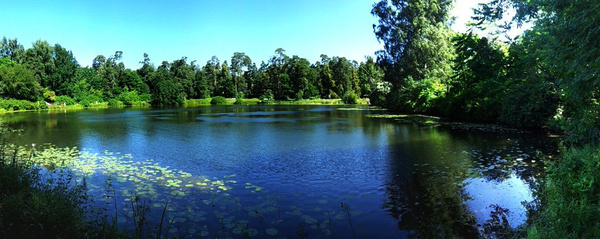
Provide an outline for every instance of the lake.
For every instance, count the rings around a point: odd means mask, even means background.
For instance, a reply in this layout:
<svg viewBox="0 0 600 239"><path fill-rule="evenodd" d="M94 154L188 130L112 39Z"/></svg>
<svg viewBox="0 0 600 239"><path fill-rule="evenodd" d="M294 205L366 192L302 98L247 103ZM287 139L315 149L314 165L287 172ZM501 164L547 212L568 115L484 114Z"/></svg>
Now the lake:
<svg viewBox="0 0 600 239"><path fill-rule="evenodd" d="M22 135L13 140L22 145L52 145L58 147L76 147L81 151L80 161L74 166L79 174L86 176L90 195L94 197L96 206L107 208L107 215L118 215L121 226L131 228L132 205L140 205L148 209L150 233L155 233L162 217L165 221L161 233L179 237L260 238L347 238L470 237L495 230L491 219L505 218L511 229L524 223L527 217L526 203L534 200L530 188L538 182L548 156L556 153L556 140L541 135L510 130L491 130L487 127L465 127L461 124L416 124L411 121L379 116L385 112L364 107L352 108L345 106L208 106L196 108L158 109L94 109L70 112L29 112L4 115L2 121L10 127L23 129Z"/></svg>

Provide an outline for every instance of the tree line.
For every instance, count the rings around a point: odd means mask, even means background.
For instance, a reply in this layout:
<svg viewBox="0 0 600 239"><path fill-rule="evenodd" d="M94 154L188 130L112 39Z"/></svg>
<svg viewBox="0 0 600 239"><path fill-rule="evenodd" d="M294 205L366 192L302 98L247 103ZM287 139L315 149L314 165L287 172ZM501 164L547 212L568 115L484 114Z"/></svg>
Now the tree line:
<svg viewBox="0 0 600 239"><path fill-rule="evenodd" d="M384 81L391 83L391 90L378 95L377 103L387 108L402 112L434 114L464 121L499 123L517 127L551 127L569 132L572 140L582 142L597 141L600 137L600 126L598 106L598 94L600 87L598 79L600 56L597 50L599 46L597 38L592 36L599 31L593 18L600 15L590 0L579 4L565 3L555 0L530 1L518 0L495 0L479 6L471 24L473 29L496 25L500 32L492 38L479 36L471 31L467 33L456 33L449 29L451 21L448 13L452 6L452 0L437 0L391 1L383 0L373 5L372 14L378 17L378 24L374 24L374 32L378 40L384 44L384 49L376 53L378 64L385 70ZM534 23L532 28L514 40L502 34L527 22ZM508 22L503 16L513 8L517 14ZM578 11L588 14L579 17Z"/></svg>
<svg viewBox="0 0 600 239"><path fill-rule="evenodd" d="M111 56L98 55L94 58L91 67L81 67L71 52L58 44L52 45L42 40L35 41L31 48L25 49L17 40L4 37L0 43L0 98L9 99L68 104L79 103L85 106L98 102L117 100L126 104L133 104L137 102L146 102L156 105L181 105L185 100L209 98L216 96L231 98L258 98L262 100L291 100L323 98L327 99L345 97L352 100L370 95L383 80L383 72L372 57L366 57L365 61L360 63L341 57L329 57L323 54L320 61L311 64L307 59L295 55L290 57L280 48L276 49L274 56L266 62L255 63L244 52L235 52L229 61L221 61L214 56L203 65L184 57L171 62L163 61L155 67L147 54L143 55L140 68L136 70L129 69L121 62L123 51L117 51Z"/></svg>

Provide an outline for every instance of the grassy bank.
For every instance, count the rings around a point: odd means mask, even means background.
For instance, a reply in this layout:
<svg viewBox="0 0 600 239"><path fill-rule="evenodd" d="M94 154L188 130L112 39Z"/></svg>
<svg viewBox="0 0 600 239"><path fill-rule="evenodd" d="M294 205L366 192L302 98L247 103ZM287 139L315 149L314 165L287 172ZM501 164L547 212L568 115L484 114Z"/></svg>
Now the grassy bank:
<svg viewBox="0 0 600 239"><path fill-rule="evenodd" d="M527 235L531 238L596 238L600 237L600 193L600 145L594 144L580 147L570 147L562 150L562 158L550 165L545 181L538 193L538 198L541 202L540 207L531 220Z"/></svg>
<svg viewBox="0 0 600 239"><path fill-rule="evenodd" d="M0 99L0 114L29 111L42 111L46 110L51 111L61 111L80 110L88 108L94 108L99 109L113 107L118 107L122 108L127 107L150 107L151 103L144 101L130 102L127 104L121 101L116 100L112 100L105 102L95 102L91 103L87 102L82 103L60 104L54 104L48 105L45 101L33 102L21 100L4 99ZM256 98L248 99L243 99L227 98L225 105L232 105L236 104L241 105L257 105L261 104L270 105L341 105L345 104L343 100L339 99L313 99L291 100L261 100ZM211 98L207 98L205 99L191 99L183 102L183 107L194 107L211 105ZM358 99L357 105L369 105L369 99Z"/></svg>
<svg viewBox="0 0 600 239"><path fill-rule="evenodd" d="M312 99L290 100L262 100L255 98L247 99L243 99L227 98L225 105L232 105L236 104L243 105L257 105L261 104L268 105L342 105L346 103L340 99ZM211 105L211 97L206 99L193 99L184 101L184 106L189 107L202 106ZM366 105L369 103L369 99L358 99L357 104L362 105Z"/></svg>

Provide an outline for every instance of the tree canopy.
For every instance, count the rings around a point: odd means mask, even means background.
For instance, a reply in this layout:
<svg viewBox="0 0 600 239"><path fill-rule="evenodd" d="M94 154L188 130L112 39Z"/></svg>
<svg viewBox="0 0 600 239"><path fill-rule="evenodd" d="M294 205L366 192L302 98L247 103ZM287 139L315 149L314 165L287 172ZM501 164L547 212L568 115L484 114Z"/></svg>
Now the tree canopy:
<svg viewBox="0 0 600 239"><path fill-rule="evenodd" d="M71 98L75 102L101 102L113 99L129 104L139 101L159 105L181 105L185 100L221 96L230 98L237 97L250 97L288 100L293 99L325 98L338 97L349 91L360 91L360 89L373 89L377 83L381 82L383 75L373 61L359 64L337 56L330 62L325 63L319 62L312 64L306 59L298 56L287 56L284 49L278 48L268 62L262 62L259 67L243 52L235 52L229 61L220 61L216 56L209 59L203 67L185 57L171 61L163 61L156 67L148 54L144 54L140 62L141 67L135 71L128 68L121 62L124 53L120 50L110 55L97 55L94 59L91 67L81 67L71 52L59 44L51 45L47 41L38 40L27 50L15 39L4 38L0 43L0 58L3 64L0 70L1 88L0 97L7 99L22 99L32 101L46 101L51 103L57 98L44 96L45 94ZM323 87L333 81L340 82L323 91ZM324 70L332 72L328 74L320 74ZM362 74L357 73L361 67L364 69Z"/></svg>

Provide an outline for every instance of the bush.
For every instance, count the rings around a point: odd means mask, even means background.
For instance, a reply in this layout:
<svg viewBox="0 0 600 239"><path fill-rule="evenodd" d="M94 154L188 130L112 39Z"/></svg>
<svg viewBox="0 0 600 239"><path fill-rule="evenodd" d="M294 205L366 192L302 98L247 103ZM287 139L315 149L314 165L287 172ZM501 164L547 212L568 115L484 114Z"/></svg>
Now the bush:
<svg viewBox="0 0 600 239"><path fill-rule="evenodd" d="M68 96L56 96L55 98L55 102L60 105L64 103L64 104L69 105L75 105L76 103L76 101L70 97Z"/></svg>
<svg viewBox="0 0 600 239"><path fill-rule="evenodd" d="M139 97L137 92L135 91L131 91L127 92L124 91L118 96L118 100L122 101L125 105L132 105L136 102L138 102L140 101L140 97Z"/></svg>
<svg viewBox="0 0 600 239"><path fill-rule="evenodd" d="M244 94L245 93L241 92L236 95L236 99L235 104L237 104L241 105L245 102L243 101L244 97Z"/></svg>
<svg viewBox="0 0 600 239"><path fill-rule="evenodd" d="M212 98L210 103L213 105L227 105L227 101L225 97L220 96L216 96Z"/></svg>
<svg viewBox="0 0 600 239"><path fill-rule="evenodd" d="M81 106L86 107L86 108L90 106L91 104L88 100L84 99L85 100L81 100L79 103Z"/></svg>
<svg viewBox="0 0 600 239"><path fill-rule="evenodd" d="M38 101L37 104L37 108L40 109L48 109L48 106L45 101Z"/></svg>
<svg viewBox="0 0 600 239"><path fill-rule="evenodd" d="M0 100L0 108L5 109L9 111L16 110L32 110L39 109L39 107L36 103L24 100L6 99L8 100Z"/></svg>
<svg viewBox="0 0 600 239"><path fill-rule="evenodd" d="M580 148L572 148L563 150L563 159L551 165L543 187L539 197L542 203L541 208L533 218L533 224L528 230L529 238L596 238L600 233L600 196L600 161L600 145L590 145Z"/></svg>
<svg viewBox="0 0 600 239"><path fill-rule="evenodd" d="M108 102L108 106L119 106L123 104L123 103L115 99L109 99Z"/></svg>
<svg viewBox="0 0 600 239"><path fill-rule="evenodd" d="M357 104L358 102L358 98L359 98L356 93L352 90L349 90L343 95L342 100L347 104Z"/></svg>
<svg viewBox="0 0 600 239"><path fill-rule="evenodd" d="M265 91L265 94L261 95L259 99L262 101L266 101L273 100L274 98L274 94L273 96L272 90L269 89Z"/></svg>

